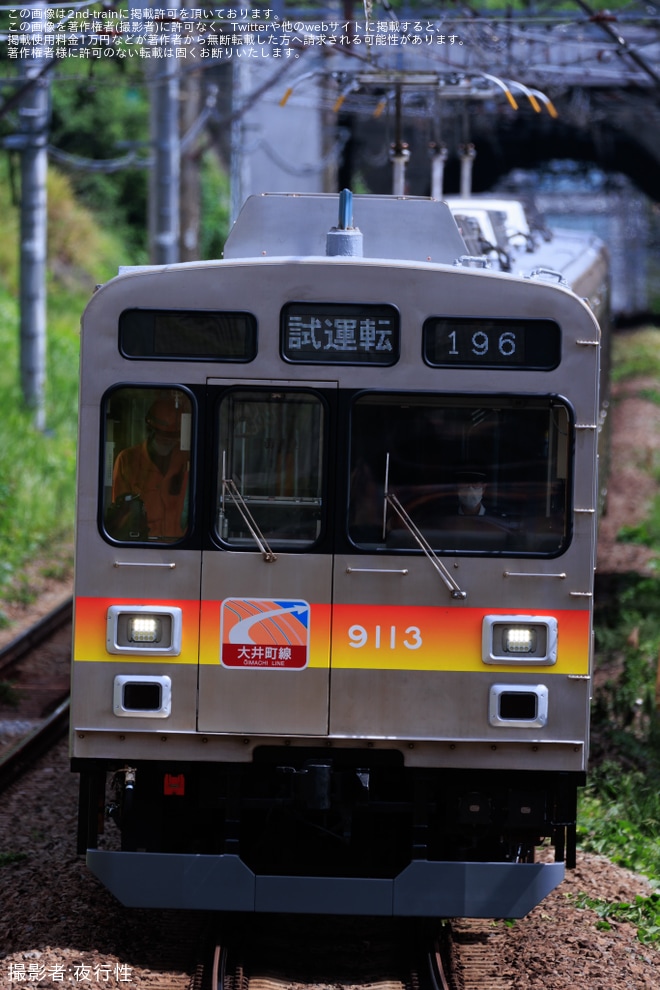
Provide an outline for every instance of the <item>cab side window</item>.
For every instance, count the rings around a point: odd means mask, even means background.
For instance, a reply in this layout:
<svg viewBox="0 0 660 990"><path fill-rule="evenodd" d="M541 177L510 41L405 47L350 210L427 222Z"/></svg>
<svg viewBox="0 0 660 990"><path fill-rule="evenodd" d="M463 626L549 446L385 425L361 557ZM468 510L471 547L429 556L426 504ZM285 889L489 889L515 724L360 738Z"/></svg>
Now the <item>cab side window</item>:
<svg viewBox="0 0 660 990"><path fill-rule="evenodd" d="M189 531L189 488L191 461L192 402L188 392L178 388L140 388L126 387L113 390L106 398L104 406L104 456L101 517L103 530L107 536L123 543L171 543L183 539Z"/></svg>

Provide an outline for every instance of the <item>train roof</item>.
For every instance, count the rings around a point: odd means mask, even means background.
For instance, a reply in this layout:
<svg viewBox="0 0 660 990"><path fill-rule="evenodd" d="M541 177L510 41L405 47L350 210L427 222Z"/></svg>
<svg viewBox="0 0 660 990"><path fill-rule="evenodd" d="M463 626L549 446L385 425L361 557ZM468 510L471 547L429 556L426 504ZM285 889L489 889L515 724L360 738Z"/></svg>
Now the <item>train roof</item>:
<svg viewBox="0 0 660 990"><path fill-rule="evenodd" d="M362 233L363 257L452 264L468 251L450 210L444 202L427 198L366 195L352 196L354 226ZM265 193L251 196L245 202L225 244L224 255L226 259L267 256L326 256L326 234L337 227L338 199L336 194Z"/></svg>
<svg viewBox="0 0 660 990"><path fill-rule="evenodd" d="M503 216L505 222L507 238L511 238L520 235L529 235L532 226L529 221L530 203L523 202L520 197L497 196L490 194L476 194L468 197L454 196L447 196L445 200L453 214L469 212L476 210L499 214Z"/></svg>

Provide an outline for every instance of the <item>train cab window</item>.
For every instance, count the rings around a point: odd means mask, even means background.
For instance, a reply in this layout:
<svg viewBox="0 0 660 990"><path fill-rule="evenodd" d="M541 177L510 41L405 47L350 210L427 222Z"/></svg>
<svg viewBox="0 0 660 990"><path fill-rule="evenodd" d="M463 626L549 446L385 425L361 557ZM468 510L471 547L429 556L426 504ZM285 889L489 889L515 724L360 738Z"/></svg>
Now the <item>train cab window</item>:
<svg viewBox="0 0 660 990"><path fill-rule="evenodd" d="M300 549L315 543L321 534L325 420L325 409L320 397L308 391L283 389L279 391L236 389L226 393L219 406L218 493L217 537L224 543L236 548L254 550L260 537L281 548Z"/></svg>
<svg viewBox="0 0 660 990"><path fill-rule="evenodd" d="M483 397L364 393L356 399L352 410L350 444L349 538L359 548L376 551L419 550L424 539L439 553L454 553L558 555L567 547L569 536L569 468L571 444L571 418L568 406L554 397Z"/></svg>
<svg viewBox="0 0 660 990"><path fill-rule="evenodd" d="M189 484L191 461L192 402L189 394L180 388L125 387L114 390L106 397L103 414L104 436L104 455L101 518L104 533L115 540L126 543L172 543L185 537L189 528Z"/></svg>

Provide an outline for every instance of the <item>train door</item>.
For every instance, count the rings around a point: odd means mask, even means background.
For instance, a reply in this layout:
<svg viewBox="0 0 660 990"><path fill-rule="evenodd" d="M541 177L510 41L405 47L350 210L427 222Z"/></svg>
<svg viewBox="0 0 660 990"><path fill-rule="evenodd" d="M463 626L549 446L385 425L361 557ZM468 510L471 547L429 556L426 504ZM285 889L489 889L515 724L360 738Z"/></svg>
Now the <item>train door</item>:
<svg viewBox="0 0 660 990"><path fill-rule="evenodd" d="M328 527L328 460L329 410L336 383L268 382L248 383L215 379L208 381L215 464L213 529L217 546L203 552L201 593L202 607L199 678L198 731L250 734L326 735L328 728L332 554L315 552Z"/></svg>

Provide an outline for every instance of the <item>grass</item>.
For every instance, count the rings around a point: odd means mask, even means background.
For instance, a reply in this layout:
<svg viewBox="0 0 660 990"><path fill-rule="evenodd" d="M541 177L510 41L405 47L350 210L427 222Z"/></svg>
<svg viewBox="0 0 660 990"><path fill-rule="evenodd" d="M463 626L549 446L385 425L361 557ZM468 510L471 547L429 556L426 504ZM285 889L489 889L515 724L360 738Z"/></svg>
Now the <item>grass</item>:
<svg viewBox="0 0 660 990"><path fill-rule="evenodd" d="M660 380L660 330L656 327L648 327L631 333L618 333L614 338L612 379L619 383L639 377L645 379L651 377ZM646 518L639 523L622 527L618 535L619 540L645 546L660 551L660 493L653 498ZM639 388L636 393L639 398L656 405L660 403L660 386L644 385ZM657 457L651 457L644 466L648 474L660 485L660 464ZM650 567L660 568L660 555L656 560L651 560Z"/></svg>
<svg viewBox="0 0 660 990"><path fill-rule="evenodd" d="M12 683L5 681L0 681L0 704L12 707L17 707L19 700L19 695Z"/></svg>
<svg viewBox="0 0 660 990"><path fill-rule="evenodd" d="M581 908L589 908L595 911L599 918L596 927L600 930L611 930L616 923L624 922L636 925L639 941L645 944L660 941L660 894L655 893L647 897L637 896L633 903L622 902L614 903L581 895L576 898L576 907Z"/></svg>
<svg viewBox="0 0 660 990"><path fill-rule="evenodd" d="M596 601L596 687L592 709L592 754L587 786L580 797L578 816L578 844L582 850L602 855L623 867L650 878L653 886L660 886L653 878L660 877L660 719L656 704L656 676L660 644L660 580L631 574L622 576L606 596ZM638 936L642 942L660 941L660 893L637 899L634 904L616 904L584 897L582 906L592 907L600 917L599 926L606 927L618 921L627 921L637 926Z"/></svg>
<svg viewBox="0 0 660 990"><path fill-rule="evenodd" d="M29 854L23 852L0 852L0 867L13 864L25 860Z"/></svg>
<svg viewBox="0 0 660 990"><path fill-rule="evenodd" d="M52 548L71 545L74 524L77 415L77 378L80 314L96 283L109 278L122 258L121 246L99 231L92 217L78 206L64 177L51 170L48 182L48 260L46 430L35 429L33 412L25 406L19 383L20 350L19 343L18 266L19 222L18 207L10 200L10 184L0 175L0 208L5 236L0 241L0 346L3 358L0 364L0 601L22 601L31 594L25 572L26 563L44 554L50 568L65 568L65 560L58 560ZM0 608L0 626L4 616Z"/></svg>
<svg viewBox="0 0 660 990"><path fill-rule="evenodd" d="M636 377L653 378L660 379L660 329L652 326L632 331L619 331L614 335L612 353L612 382L619 383Z"/></svg>
<svg viewBox="0 0 660 990"><path fill-rule="evenodd" d="M656 696L656 682L660 651L660 578L631 574L621 575L598 594L595 602L596 680L592 710L592 757L587 787L581 796L578 818L578 843L583 850L601 854L626 868L651 878L660 876L660 718ZM639 378L660 380L660 330L651 327L614 335L613 379L619 383ZM633 904L613 904L584 896L580 905L593 908L599 914L601 928L623 920L636 925L641 942L660 941L660 893L646 898L637 898ZM619 539L642 543L660 552L660 496L651 502L647 516L639 525L622 528ZM658 402L660 388L645 384L635 394L650 402ZM652 458L643 468L660 483L660 466Z"/></svg>
<svg viewBox="0 0 660 990"><path fill-rule="evenodd" d="M72 329L49 326L48 359L50 379L47 391L48 431L35 430L32 411L25 408L17 381L18 373L17 306L0 290L0 345L4 356L0 373L0 593L20 577L20 570L25 561L35 557L49 544L71 539L75 498L76 385L73 370L77 365Z"/></svg>

